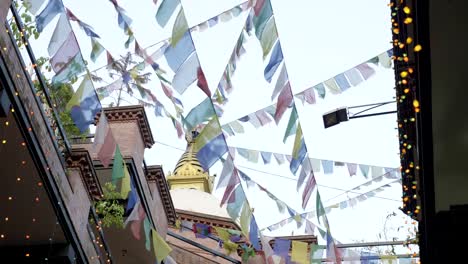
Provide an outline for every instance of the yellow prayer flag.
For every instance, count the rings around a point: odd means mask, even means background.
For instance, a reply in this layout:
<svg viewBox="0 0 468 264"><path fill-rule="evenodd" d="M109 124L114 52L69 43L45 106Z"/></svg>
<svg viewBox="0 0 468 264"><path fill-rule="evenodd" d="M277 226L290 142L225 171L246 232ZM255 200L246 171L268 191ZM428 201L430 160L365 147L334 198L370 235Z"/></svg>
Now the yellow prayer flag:
<svg viewBox="0 0 468 264"><path fill-rule="evenodd" d="M307 253L307 248L308 244L304 242L298 241L292 241L292 249L291 260L299 264L308 264Z"/></svg>
<svg viewBox="0 0 468 264"><path fill-rule="evenodd" d="M155 254L157 262L158 263L159 263L167 257L172 250L166 242L159 234L155 229L152 229L153 247Z"/></svg>
<svg viewBox="0 0 468 264"><path fill-rule="evenodd" d="M230 236L229 232L225 229L220 227L214 227L214 229L215 229L218 236L218 237L224 241L225 241L229 240Z"/></svg>
<svg viewBox="0 0 468 264"><path fill-rule="evenodd" d="M380 257L382 261L382 263L389 264L396 264L397 262L397 256L393 255L384 255L380 256Z"/></svg>
<svg viewBox="0 0 468 264"><path fill-rule="evenodd" d="M245 200L242 210L241 214L240 219L241 230L243 234L247 237L249 236L249 228L250 224L251 212L249 204Z"/></svg>
<svg viewBox="0 0 468 264"><path fill-rule="evenodd" d="M121 196L124 200L125 199L127 198L130 191L131 191L130 182L130 175L127 167L124 163L124 176L121 182L121 192L120 190Z"/></svg>

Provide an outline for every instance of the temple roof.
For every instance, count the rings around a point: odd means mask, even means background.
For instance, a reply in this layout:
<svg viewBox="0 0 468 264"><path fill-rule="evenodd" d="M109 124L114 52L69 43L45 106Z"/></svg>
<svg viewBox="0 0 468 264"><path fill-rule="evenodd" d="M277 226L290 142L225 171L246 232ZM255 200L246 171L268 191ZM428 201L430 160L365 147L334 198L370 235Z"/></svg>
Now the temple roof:
<svg viewBox="0 0 468 264"><path fill-rule="evenodd" d="M216 197L211 194L195 189L174 189L169 191L170 193L176 210L182 210L190 212L203 214L212 216L225 218L230 220L231 219L227 211L225 206L221 207L220 202Z"/></svg>

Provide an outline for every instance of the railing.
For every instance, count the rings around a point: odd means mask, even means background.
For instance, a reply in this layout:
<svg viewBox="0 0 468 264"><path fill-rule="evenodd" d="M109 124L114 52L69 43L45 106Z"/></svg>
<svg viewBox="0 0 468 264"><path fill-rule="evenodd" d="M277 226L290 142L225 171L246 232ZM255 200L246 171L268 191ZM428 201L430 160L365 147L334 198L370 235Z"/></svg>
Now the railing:
<svg viewBox="0 0 468 264"><path fill-rule="evenodd" d="M56 109L56 105L51 98L49 91L49 87L47 85L39 67L36 67L37 63L35 56L29 42L27 34L24 28L24 24L13 2L11 8L12 17L17 26L18 30L22 32L21 36L30 61L33 67L38 80L37 84L39 89L36 88L28 73L26 71L27 68L16 41L11 32L12 32L9 24L6 25L9 31L9 34L19 56L20 61L28 79L31 88L36 95L36 100L42 107L41 115L48 125L48 129L53 138L54 146L59 154L65 155L69 155L71 150L70 145L67 139L66 134L59 117ZM65 163L64 159L62 155L61 159L64 165Z"/></svg>
<svg viewBox="0 0 468 264"><path fill-rule="evenodd" d="M112 256L108 245L104 237L104 234L102 228L99 224L100 220L95 210L92 206L89 213L89 222L87 226L89 234L92 240L94 248L98 254L96 257L99 259L100 263L113 263Z"/></svg>

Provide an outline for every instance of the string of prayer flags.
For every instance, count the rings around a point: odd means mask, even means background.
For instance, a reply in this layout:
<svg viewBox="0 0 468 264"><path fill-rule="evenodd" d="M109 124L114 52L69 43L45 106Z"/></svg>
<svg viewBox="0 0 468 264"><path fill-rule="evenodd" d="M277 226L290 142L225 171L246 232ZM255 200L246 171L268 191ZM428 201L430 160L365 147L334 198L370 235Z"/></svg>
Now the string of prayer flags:
<svg viewBox="0 0 468 264"><path fill-rule="evenodd" d="M153 248L155 255L157 263L161 263L169 254L172 250L171 248L155 229L152 229L151 231L153 242Z"/></svg>
<svg viewBox="0 0 468 264"><path fill-rule="evenodd" d="M387 68L391 67L392 62L388 51L385 51L372 59L358 65L325 81L307 89L295 95L295 97L301 100L304 105L304 101L309 104L315 104L316 102L315 92L317 92L320 98L324 99L326 96L326 91L325 87L327 87L330 93L335 94L339 94L349 89L349 88L357 86L374 76L376 72L374 68L370 66L373 60L377 61L377 65Z"/></svg>
<svg viewBox="0 0 468 264"><path fill-rule="evenodd" d="M215 115L212 119L203 129L200 134L196 137L194 146L197 152L197 156L204 170L206 171L218 160L225 154L228 150L217 116Z"/></svg>
<svg viewBox="0 0 468 264"><path fill-rule="evenodd" d="M83 132L87 131L90 125L94 123L94 119L97 113L101 111L101 105L99 100L94 89L92 82L89 77L90 76L85 76L79 87L70 100L67 104L66 109L71 111L71 117L74 122L80 131Z"/></svg>
<svg viewBox="0 0 468 264"><path fill-rule="evenodd" d="M91 50L90 59L95 63L97 59L105 50L105 49L96 39L92 37L91 40L91 45L92 49Z"/></svg>
<svg viewBox="0 0 468 264"><path fill-rule="evenodd" d="M196 237L199 238L205 238L211 234L212 233L211 226L205 224L199 223L194 223L192 227Z"/></svg>
<svg viewBox="0 0 468 264"><path fill-rule="evenodd" d="M64 7L61 1L62 0L48 0L47 4L43 10L36 16L36 28L39 33L41 33L45 27L46 26L52 21L55 16L59 14L64 12Z"/></svg>
<svg viewBox="0 0 468 264"><path fill-rule="evenodd" d="M85 33L88 36L92 38L100 38L98 34L95 33L93 28L89 25L85 23L79 19L67 8L66 9L66 13L68 17L71 21L73 21L77 22L80 27Z"/></svg>
<svg viewBox="0 0 468 264"><path fill-rule="evenodd" d="M109 0L113 5L117 13L118 17L118 24L121 29L125 31L124 32L128 37L127 41L125 43L125 48L128 48L130 44L134 39L133 31L132 31L130 27L132 23L132 19L127 15L125 10L118 4L117 0Z"/></svg>

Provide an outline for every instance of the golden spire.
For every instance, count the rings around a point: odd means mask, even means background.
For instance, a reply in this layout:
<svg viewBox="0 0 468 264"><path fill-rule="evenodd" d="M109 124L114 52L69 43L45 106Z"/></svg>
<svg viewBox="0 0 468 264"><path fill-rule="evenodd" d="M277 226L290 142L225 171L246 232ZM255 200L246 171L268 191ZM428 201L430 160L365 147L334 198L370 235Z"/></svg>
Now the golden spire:
<svg viewBox="0 0 468 264"><path fill-rule="evenodd" d="M194 139L198 133L196 132L191 132L193 133L186 136L187 143L187 149L182 155L177 164L175 168L174 173L168 175L167 180L169 184L170 189L180 189L180 188L197 189L211 194L214 177L210 176L208 171L204 171L197 157L197 153L194 149Z"/></svg>

